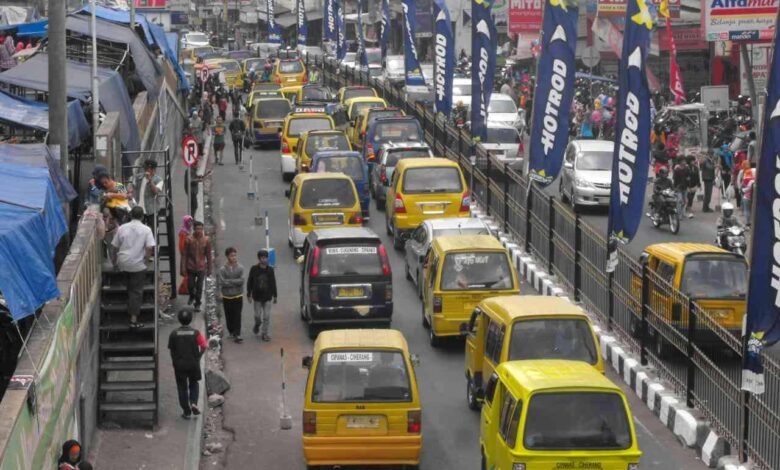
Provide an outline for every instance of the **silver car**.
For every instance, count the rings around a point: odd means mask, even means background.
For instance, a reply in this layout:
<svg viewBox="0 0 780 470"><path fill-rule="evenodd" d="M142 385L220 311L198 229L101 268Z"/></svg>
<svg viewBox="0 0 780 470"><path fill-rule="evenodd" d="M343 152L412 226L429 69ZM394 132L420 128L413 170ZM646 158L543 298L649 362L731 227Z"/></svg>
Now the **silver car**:
<svg viewBox="0 0 780 470"><path fill-rule="evenodd" d="M390 55L385 58L384 63L383 79L391 84L400 83L405 80L405 74L404 55Z"/></svg>
<svg viewBox="0 0 780 470"><path fill-rule="evenodd" d="M614 145L613 141L597 140L576 140L569 143L565 153L564 162L559 184L559 191L561 199L569 202L575 210L580 206L608 206L610 201L611 177Z"/></svg>
<svg viewBox="0 0 780 470"><path fill-rule="evenodd" d="M521 169L524 161L524 155L520 153L520 147L522 140L522 134L512 125L505 123L492 122L488 121L487 128L487 141L481 144L489 154L495 155L498 160L508 165L514 169Z"/></svg>
<svg viewBox="0 0 780 470"><path fill-rule="evenodd" d="M408 158L434 158L433 154L430 148L426 144L419 142L389 142L382 145L377 153L376 161L372 168L370 176L370 190L375 199L377 210L385 210L387 188L392 180L393 173L398 161Z"/></svg>
<svg viewBox="0 0 780 470"><path fill-rule="evenodd" d="M448 235L467 235L492 234L489 228L481 219L465 217L463 218L451 218L429 219L425 221L414 230L405 244L405 265L406 277L416 285L418 296L422 296L420 280L423 270L423 262L430 248L433 237Z"/></svg>

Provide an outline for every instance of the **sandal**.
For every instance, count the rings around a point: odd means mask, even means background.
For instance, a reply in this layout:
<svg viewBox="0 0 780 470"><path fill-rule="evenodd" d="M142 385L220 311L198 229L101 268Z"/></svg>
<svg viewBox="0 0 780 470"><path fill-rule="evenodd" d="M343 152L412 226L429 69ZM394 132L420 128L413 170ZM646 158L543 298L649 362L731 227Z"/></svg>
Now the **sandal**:
<svg viewBox="0 0 780 470"><path fill-rule="evenodd" d="M132 330L139 329L144 327L144 324L142 323L136 322L132 322L129 324L129 328Z"/></svg>

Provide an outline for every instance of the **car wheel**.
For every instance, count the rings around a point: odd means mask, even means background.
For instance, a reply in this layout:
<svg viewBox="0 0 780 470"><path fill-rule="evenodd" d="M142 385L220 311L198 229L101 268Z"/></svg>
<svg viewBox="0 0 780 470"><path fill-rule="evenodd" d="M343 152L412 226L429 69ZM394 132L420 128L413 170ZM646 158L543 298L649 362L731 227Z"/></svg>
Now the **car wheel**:
<svg viewBox="0 0 780 470"><path fill-rule="evenodd" d="M388 217L386 217L386 231L388 235L392 236L393 234L393 230Z"/></svg>
<svg viewBox="0 0 780 470"><path fill-rule="evenodd" d="M562 178L559 182L559 197L562 202L568 202L568 198L565 193Z"/></svg>
<svg viewBox="0 0 780 470"><path fill-rule="evenodd" d="M289 182L293 180L294 174L288 173L283 173L282 176L282 178L284 182Z"/></svg>
<svg viewBox="0 0 780 470"><path fill-rule="evenodd" d="M414 279L412 279L408 263L408 261L405 261L405 275L407 280L411 281Z"/></svg>
<svg viewBox="0 0 780 470"><path fill-rule="evenodd" d="M385 200L383 200L375 196L375 203L377 210L379 210L381 211L386 209L386 204Z"/></svg>
<svg viewBox="0 0 780 470"><path fill-rule="evenodd" d="M573 186L570 191L569 202L571 207L574 212L577 212L578 206L575 201L575 194Z"/></svg>
<svg viewBox="0 0 780 470"><path fill-rule="evenodd" d="M300 314L301 320L305 321L307 319L306 308L305 303L304 305L303 295L304 294L300 293L300 299L301 297L300 304Z"/></svg>
<svg viewBox="0 0 780 470"><path fill-rule="evenodd" d="M421 299L423 298L422 287L422 281L421 274L418 269L416 281L416 287L418 298Z"/></svg>
<svg viewBox="0 0 780 470"><path fill-rule="evenodd" d="M427 318L425 314L425 306L423 302L421 309L422 317L422 324L424 328L430 328L430 323Z"/></svg>
<svg viewBox="0 0 780 470"><path fill-rule="evenodd" d="M442 338L441 338L435 334L434 330L431 325L429 329L429 340L430 344L433 348L437 348L441 346L442 340Z"/></svg>
<svg viewBox="0 0 780 470"><path fill-rule="evenodd" d="M481 470L487 470L486 459L486 457L484 453L484 449L481 449Z"/></svg>
<svg viewBox="0 0 780 470"><path fill-rule="evenodd" d="M308 335L310 339L315 340L317 337L319 333L319 328L313 324L309 324L308 327Z"/></svg>
<svg viewBox="0 0 780 470"><path fill-rule="evenodd" d="M477 400L476 388L470 376L467 376L467 401L468 407L472 410L480 410L480 405L478 398Z"/></svg>

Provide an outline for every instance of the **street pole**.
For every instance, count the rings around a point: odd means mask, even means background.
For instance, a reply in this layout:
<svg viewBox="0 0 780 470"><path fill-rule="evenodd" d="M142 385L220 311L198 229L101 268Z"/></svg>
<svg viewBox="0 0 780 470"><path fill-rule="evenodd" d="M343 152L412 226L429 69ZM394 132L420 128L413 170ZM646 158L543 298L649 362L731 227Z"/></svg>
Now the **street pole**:
<svg viewBox="0 0 780 470"><path fill-rule="evenodd" d="M135 28L136 23L135 19L136 17L136 13L135 0L130 0L130 26L131 30L134 30ZM94 12L94 8L93 6L93 10Z"/></svg>
<svg viewBox="0 0 780 470"><path fill-rule="evenodd" d="M752 70L752 63L750 55L753 55L748 53L747 44L743 42L740 46L741 57L746 69L740 71L746 75L751 103L751 118L753 119L754 127L758 127L756 124L758 119L757 112L758 109L757 96Z"/></svg>
<svg viewBox="0 0 780 470"><path fill-rule="evenodd" d="M92 103L92 117L93 139L93 149L97 149L97 141L98 131L100 124L99 114L100 110L99 97L99 85L97 54L96 19L96 0L91 0L91 36L92 58L92 81L91 85ZM131 23L135 18L131 16ZM123 172L118 173L123 175Z"/></svg>
<svg viewBox="0 0 780 470"><path fill-rule="evenodd" d="M49 90L48 100L49 108L49 144L55 152L59 150L60 166L64 175L70 180L68 154L67 112L66 57L65 23L66 15L66 4L60 0L49 0L48 55L48 68Z"/></svg>

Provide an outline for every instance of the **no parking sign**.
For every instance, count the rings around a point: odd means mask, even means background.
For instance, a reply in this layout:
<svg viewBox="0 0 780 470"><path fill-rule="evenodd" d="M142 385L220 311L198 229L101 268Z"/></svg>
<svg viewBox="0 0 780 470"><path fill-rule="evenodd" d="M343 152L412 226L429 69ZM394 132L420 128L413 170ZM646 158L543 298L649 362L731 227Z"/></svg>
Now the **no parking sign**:
<svg viewBox="0 0 780 470"><path fill-rule="evenodd" d="M208 81L210 74L208 67L204 64L204 65L200 70L199 75L200 73L200 79L202 83L206 83Z"/></svg>
<svg viewBox="0 0 780 470"><path fill-rule="evenodd" d="M182 159L185 165L189 167L194 166L198 162L199 156L199 149L195 137L191 135L186 135L182 140Z"/></svg>

